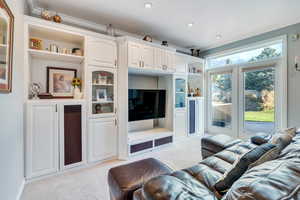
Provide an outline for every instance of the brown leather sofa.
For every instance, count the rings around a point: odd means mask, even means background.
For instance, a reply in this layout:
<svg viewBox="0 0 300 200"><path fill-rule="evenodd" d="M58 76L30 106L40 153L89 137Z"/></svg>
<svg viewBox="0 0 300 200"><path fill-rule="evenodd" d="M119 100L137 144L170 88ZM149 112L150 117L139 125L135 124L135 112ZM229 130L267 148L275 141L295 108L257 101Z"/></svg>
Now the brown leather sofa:
<svg viewBox="0 0 300 200"><path fill-rule="evenodd" d="M126 200L187 200L216 200L220 199L225 200L300 200L300 134L296 134L291 144L284 149L276 160L266 162L249 170L235 182L228 192L222 197L216 195L214 185L233 164L240 155L251 150L255 145L250 142L241 142L233 146L227 148L205 159L195 166L163 175L153 176L150 180L144 177L145 181L141 180L131 193L134 195L129 198L115 198L114 194L111 195L111 199ZM118 184L111 184L114 181L110 180L110 186L110 190L122 190ZM118 182L113 175L108 177L116 182ZM152 172L156 170L153 164Z"/></svg>

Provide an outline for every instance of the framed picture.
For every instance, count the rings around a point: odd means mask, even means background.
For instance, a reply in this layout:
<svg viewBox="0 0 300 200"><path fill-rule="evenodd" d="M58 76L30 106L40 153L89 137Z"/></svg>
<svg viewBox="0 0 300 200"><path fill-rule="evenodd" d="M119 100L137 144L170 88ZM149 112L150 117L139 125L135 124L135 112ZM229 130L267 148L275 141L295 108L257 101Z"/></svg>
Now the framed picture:
<svg viewBox="0 0 300 200"><path fill-rule="evenodd" d="M8 6L5 1L6 0L0 0L0 93L10 93L12 90L12 75L13 55L14 23L14 18L13 14Z"/></svg>
<svg viewBox="0 0 300 200"><path fill-rule="evenodd" d="M60 68L54 67L47 67L47 92L51 94L52 94L53 97L60 98L72 98L73 96L73 90L72 81L77 75L77 70L75 69Z"/></svg>
<svg viewBox="0 0 300 200"><path fill-rule="evenodd" d="M97 97L97 101L103 101L103 102L107 101L107 90L105 89L97 89L96 92Z"/></svg>

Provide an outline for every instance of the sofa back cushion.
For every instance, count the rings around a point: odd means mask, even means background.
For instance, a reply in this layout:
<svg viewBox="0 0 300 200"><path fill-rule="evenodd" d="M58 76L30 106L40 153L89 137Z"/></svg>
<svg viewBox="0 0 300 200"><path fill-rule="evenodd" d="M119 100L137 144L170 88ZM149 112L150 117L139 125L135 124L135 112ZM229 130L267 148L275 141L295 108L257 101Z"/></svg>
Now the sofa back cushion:
<svg viewBox="0 0 300 200"><path fill-rule="evenodd" d="M248 170L239 180L234 183L230 189L223 198L222 200L237 200L241 199L246 200L272 200L276 199L285 200L296 200L300 199L300 133L293 138L293 142L284 149L276 160L270 161L254 167Z"/></svg>
<svg viewBox="0 0 300 200"><path fill-rule="evenodd" d="M258 146L253 149L245 154L238 160L236 162L233 166L232 169L225 173L223 177L215 184L215 188L218 193L222 195L226 193L228 189L232 186L232 184L240 178L247 170L249 166L250 165L256 161L269 151L277 147L275 145L268 143L267 143L260 146Z"/></svg>

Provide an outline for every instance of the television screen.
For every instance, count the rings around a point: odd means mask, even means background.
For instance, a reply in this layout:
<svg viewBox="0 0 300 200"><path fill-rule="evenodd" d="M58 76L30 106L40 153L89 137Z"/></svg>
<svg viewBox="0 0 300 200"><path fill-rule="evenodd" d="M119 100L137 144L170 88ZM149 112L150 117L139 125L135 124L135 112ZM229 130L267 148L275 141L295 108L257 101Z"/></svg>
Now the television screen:
<svg viewBox="0 0 300 200"><path fill-rule="evenodd" d="M165 117L166 91L164 90L147 90L133 89L129 89L129 106L128 104L129 121L134 121L150 119L163 118Z"/></svg>

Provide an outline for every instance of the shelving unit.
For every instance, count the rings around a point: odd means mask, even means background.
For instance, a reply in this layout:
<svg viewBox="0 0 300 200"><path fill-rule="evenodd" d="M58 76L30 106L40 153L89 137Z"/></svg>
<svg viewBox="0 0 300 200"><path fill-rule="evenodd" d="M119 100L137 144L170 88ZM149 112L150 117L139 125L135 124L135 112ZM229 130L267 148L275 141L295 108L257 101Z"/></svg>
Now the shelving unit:
<svg viewBox="0 0 300 200"><path fill-rule="evenodd" d="M30 55L32 58L48 60L54 60L58 61L67 62L73 63L80 64L84 61L84 57L82 56L78 56L69 54L65 54L53 52L48 51L44 50L27 49Z"/></svg>

